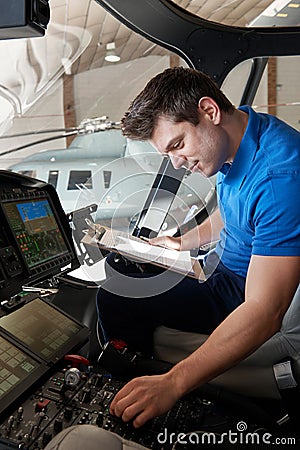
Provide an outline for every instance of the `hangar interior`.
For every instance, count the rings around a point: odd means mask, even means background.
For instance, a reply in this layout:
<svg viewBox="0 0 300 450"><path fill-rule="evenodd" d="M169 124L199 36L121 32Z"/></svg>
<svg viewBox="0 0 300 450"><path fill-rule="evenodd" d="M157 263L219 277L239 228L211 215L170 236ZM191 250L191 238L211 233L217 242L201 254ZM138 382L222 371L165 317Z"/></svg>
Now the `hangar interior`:
<svg viewBox="0 0 300 450"><path fill-rule="evenodd" d="M286 407L273 399L266 405L260 400L253 402L248 398L207 387L197 396L184 399L169 415L152 423L141 434L108 415L108 406L113 395L132 374L132 360L140 356L129 352L125 358L114 348L108 348L108 358L118 376L112 377L96 364L102 349L101 331L98 326L95 299L97 289L105 277L104 264L106 254L99 250L85 248L81 243L87 217L97 223L130 233L136 228L156 177L164 161L150 145L125 139L120 131L120 121L132 99L154 75L168 67L192 65L182 52L163 45L121 22L104 7L110 1L40 0L40 13L47 15L46 6L50 7L50 20L41 36L25 35L36 32L36 26L18 35L17 27L0 23L0 50L2 71L0 77L0 214L2 219L0 238L0 343L5 355L17 355L4 389L0 392L0 448L44 449L61 430L77 424L93 424L152 449L193 448L179 442L170 442L158 445L157 435L165 422L171 431L175 428L173 418L188 417L188 421L181 425L184 432L196 429L201 411L205 430L221 433L235 427L237 418L249 423L249 431L258 432L257 422L270 431L294 436L294 411L290 411L290 422L285 429ZM175 0L160 1L210 22L235 27L297 27L300 23L300 3L277 0ZM294 49L290 56L287 51L280 56L267 55L251 102L254 110L277 115L299 131L300 125L300 58ZM205 179L198 174L183 174L180 186L159 221L157 233L176 233L181 225L213 202L215 178ZM240 105L253 65L253 58L238 63L223 80L221 88L235 105ZM134 374L163 372L170 367L165 361L143 361L135 369ZM23 223L16 225L16 214L22 202L28 202L28 208L19 213ZM26 228L26 213L33 219L32 228ZM29 255L25 242L27 231L31 237ZM47 208L48 217L39 216L40 208ZM44 238L32 237L41 228ZM42 346L40 336L46 334L49 338ZM41 240L45 253L41 257L40 246ZM26 229L21 237L19 226ZM0 0L0 10L6 6Z"/></svg>

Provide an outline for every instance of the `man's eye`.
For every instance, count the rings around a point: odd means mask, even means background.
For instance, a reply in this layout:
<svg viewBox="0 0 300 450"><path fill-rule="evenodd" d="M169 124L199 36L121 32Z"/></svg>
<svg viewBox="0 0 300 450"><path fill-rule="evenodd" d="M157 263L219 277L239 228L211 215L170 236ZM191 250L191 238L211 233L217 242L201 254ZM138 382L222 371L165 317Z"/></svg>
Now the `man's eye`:
<svg viewBox="0 0 300 450"><path fill-rule="evenodd" d="M175 149L179 148L180 144L180 141L177 142L176 141L173 145L174 150Z"/></svg>

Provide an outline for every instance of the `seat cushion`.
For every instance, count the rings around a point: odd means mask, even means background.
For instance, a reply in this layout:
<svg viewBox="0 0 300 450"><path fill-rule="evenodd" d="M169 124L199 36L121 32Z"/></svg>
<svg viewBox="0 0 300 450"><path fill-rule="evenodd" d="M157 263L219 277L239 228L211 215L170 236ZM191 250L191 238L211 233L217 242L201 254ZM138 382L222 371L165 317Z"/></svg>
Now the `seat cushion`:
<svg viewBox="0 0 300 450"><path fill-rule="evenodd" d="M298 287L291 304L284 317L281 329L251 355L236 366L230 369L210 382L213 385L241 394L250 396L279 399L280 395L274 375L273 370L273 365L280 361L289 357L294 361L294 374L299 381L300 379L300 287ZM207 335L185 332L161 326L156 329L154 335L154 347L155 357L172 363L176 363L186 357L198 348L208 337Z"/></svg>
<svg viewBox="0 0 300 450"><path fill-rule="evenodd" d="M148 450L147 448L133 442L124 439L116 434L97 427L92 425L77 425L66 428L62 431L51 440L47 445L44 450Z"/></svg>

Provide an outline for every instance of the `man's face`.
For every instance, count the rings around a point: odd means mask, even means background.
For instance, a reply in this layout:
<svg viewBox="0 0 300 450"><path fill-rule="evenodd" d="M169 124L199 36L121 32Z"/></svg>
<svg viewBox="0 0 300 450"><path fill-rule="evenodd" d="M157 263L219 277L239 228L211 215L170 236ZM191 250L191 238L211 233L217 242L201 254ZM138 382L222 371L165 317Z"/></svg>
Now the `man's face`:
<svg viewBox="0 0 300 450"><path fill-rule="evenodd" d="M172 163L175 168L179 168L183 166L194 172L201 172L205 177L209 177L217 173L223 165L228 159L228 148L229 146L227 134L221 126L214 123L208 114L202 112L200 115L200 122L195 127L192 123L184 122L175 123L164 117L160 118L154 130L151 141L159 153L168 155L171 159Z"/></svg>

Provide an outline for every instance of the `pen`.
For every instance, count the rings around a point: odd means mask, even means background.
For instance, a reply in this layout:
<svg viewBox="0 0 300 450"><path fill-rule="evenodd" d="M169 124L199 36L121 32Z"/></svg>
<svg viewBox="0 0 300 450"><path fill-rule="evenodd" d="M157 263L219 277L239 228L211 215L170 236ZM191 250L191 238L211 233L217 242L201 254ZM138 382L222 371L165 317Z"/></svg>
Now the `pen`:
<svg viewBox="0 0 300 450"><path fill-rule="evenodd" d="M149 238L142 236L139 237L139 238L144 241L149 243Z"/></svg>

